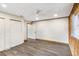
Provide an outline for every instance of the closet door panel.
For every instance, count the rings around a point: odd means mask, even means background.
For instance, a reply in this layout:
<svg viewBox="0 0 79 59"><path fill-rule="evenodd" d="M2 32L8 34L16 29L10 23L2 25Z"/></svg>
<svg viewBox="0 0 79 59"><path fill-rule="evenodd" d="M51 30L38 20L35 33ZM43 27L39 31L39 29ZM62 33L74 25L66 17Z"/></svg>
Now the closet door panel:
<svg viewBox="0 0 79 59"><path fill-rule="evenodd" d="M25 31L24 22L21 23L22 25L21 24L22 28L21 26L22 33L22 38L26 39L25 38Z"/></svg>
<svg viewBox="0 0 79 59"><path fill-rule="evenodd" d="M18 34L18 39L19 41L17 42L24 42L24 33L22 29L23 25L22 27L22 22L18 22L17 26L18 24L17 28L18 26L18 32L19 36Z"/></svg>
<svg viewBox="0 0 79 59"><path fill-rule="evenodd" d="M4 33L5 35L5 31L4 24L5 26L4 22L4 19L0 19L0 51L4 50L4 42L5 36Z"/></svg>
<svg viewBox="0 0 79 59"><path fill-rule="evenodd" d="M11 30L10 25L10 21L11 20L7 19L5 21L5 49L9 49L10 47L11 35Z"/></svg>

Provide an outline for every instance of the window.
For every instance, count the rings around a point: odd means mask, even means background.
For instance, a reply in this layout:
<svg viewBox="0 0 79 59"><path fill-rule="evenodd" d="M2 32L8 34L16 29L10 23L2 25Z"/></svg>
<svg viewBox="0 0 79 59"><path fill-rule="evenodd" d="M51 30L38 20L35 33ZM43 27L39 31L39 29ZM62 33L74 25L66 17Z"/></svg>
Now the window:
<svg viewBox="0 0 79 59"><path fill-rule="evenodd" d="M75 15L73 15L72 18L72 34L71 35L76 38L79 39L79 14Z"/></svg>

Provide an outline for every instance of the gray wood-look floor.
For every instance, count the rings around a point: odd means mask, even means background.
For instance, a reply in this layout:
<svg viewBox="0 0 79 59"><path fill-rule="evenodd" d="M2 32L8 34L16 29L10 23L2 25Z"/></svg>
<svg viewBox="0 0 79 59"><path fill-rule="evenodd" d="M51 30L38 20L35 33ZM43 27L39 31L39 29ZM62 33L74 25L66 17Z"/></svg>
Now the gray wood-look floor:
<svg viewBox="0 0 79 59"><path fill-rule="evenodd" d="M0 56L71 56L71 54L69 46L64 44L60 44L52 42L48 42L39 40L27 40L29 41L25 42L22 44L18 46L12 48L8 50L0 52Z"/></svg>

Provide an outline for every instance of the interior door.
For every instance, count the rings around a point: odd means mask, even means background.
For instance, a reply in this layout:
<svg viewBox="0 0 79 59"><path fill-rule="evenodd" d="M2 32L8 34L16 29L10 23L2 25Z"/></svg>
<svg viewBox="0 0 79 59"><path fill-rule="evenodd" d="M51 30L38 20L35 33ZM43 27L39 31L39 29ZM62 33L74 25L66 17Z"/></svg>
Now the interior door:
<svg viewBox="0 0 79 59"><path fill-rule="evenodd" d="M4 45L5 34L4 36L5 33L5 29L4 27L5 23L4 25L4 19L0 19L0 51L4 50L5 45L4 47L5 43Z"/></svg>

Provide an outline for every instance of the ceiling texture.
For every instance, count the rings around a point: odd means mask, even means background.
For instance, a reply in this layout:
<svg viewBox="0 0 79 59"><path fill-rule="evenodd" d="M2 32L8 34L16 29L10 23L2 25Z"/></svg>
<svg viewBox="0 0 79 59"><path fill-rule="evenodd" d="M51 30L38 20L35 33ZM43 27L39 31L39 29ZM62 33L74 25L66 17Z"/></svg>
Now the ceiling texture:
<svg viewBox="0 0 79 59"><path fill-rule="evenodd" d="M42 20L42 19L50 19L51 18L65 17L65 16L69 16L70 12L71 12L73 6L73 3L5 3L7 5L7 8L4 8L0 5L0 11L6 12L11 14L18 15L18 16L23 16L26 20L29 20L29 21L35 21L35 18L36 16L35 15L37 14L35 12L36 12L36 10L39 10L40 12L39 12L39 16L38 17L39 17L39 20ZM54 14L57 14L58 16L57 17L54 17ZM1 4L1 3L0 3Z"/></svg>

